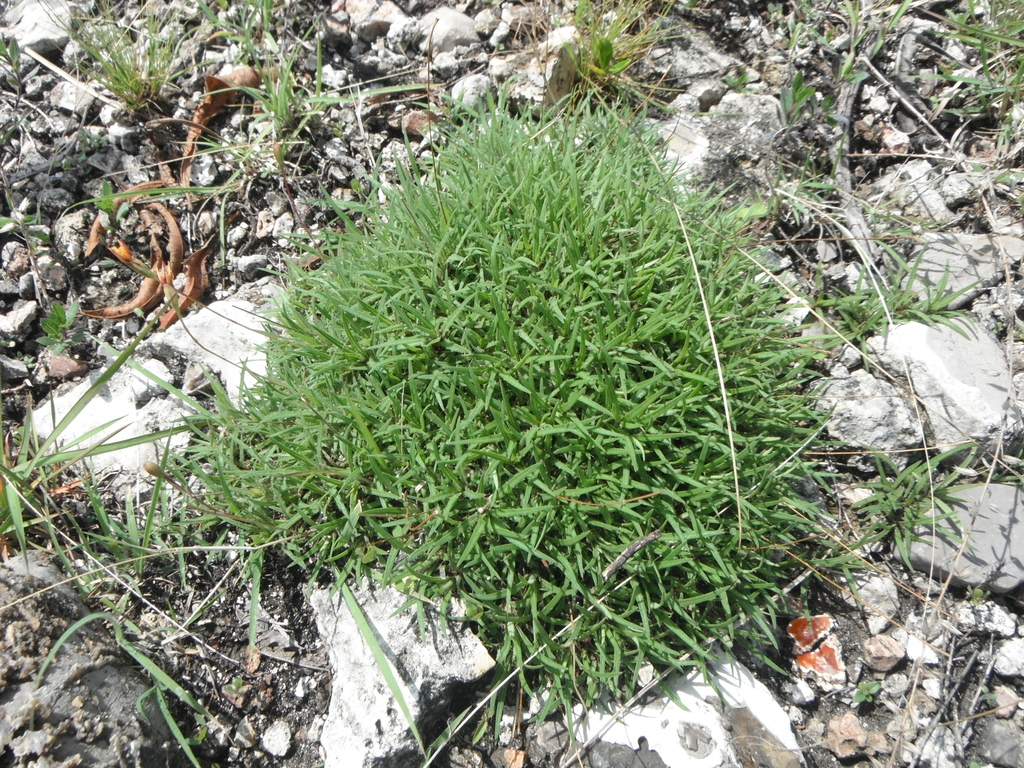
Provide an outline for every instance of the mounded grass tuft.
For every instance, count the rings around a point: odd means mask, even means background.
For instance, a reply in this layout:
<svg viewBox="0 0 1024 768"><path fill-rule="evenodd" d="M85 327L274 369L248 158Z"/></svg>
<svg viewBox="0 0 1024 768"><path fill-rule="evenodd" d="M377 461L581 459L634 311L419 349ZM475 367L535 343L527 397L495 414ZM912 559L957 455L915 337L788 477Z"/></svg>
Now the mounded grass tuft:
<svg viewBox="0 0 1024 768"><path fill-rule="evenodd" d="M680 196L643 124L607 107L590 107L542 124L496 112L453 128L437 159L406 173L383 209L366 206L361 223L336 236L320 271L294 274L278 312L283 334L268 343L269 374L245 396L240 410L223 403L214 421L197 421L193 467L203 474L209 495L254 544L277 540L300 563L396 584L411 595L443 600L450 614L469 617L506 670L523 663L553 685L555 703L633 688L640 664L673 665L687 652L700 664L712 638L728 643L757 632L791 571L786 549L809 530L807 505L794 490L808 467L793 456L812 432L817 418L800 392L814 353L790 340L778 290L743 252L742 218L722 212L699 192ZM632 544L659 531L661 536L633 554L606 581L603 574ZM719 376L729 394L731 445Z"/></svg>

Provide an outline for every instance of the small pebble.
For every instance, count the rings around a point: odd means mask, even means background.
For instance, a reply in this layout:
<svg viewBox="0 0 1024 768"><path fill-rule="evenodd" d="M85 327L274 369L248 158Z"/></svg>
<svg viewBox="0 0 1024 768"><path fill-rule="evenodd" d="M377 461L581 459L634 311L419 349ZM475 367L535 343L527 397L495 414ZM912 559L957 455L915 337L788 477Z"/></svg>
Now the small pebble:
<svg viewBox="0 0 1024 768"><path fill-rule="evenodd" d="M289 725L283 720L277 720L271 725L263 735L261 741L264 750L273 755L279 757L285 757L291 748L291 733Z"/></svg>
<svg viewBox="0 0 1024 768"><path fill-rule="evenodd" d="M887 672L894 668L907 655L904 647L895 639L887 635L876 635L867 639L863 642L864 662L872 671Z"/></svg>
<svg viewBox="0 0 1024 768"><path fill-rule="evenodd" d="M1006 719L1013 716L1021 702L1021 700L1014 690L1006 686L998 686L993 690L994 704L997 709L995 716L1001 718Z"/></svg>
<svg viewBox="0 0 1024 768"><path fill-rule="evenodd" d="M249 749L256 745L256 733L248 717L245 717L236 727L232 743L240 749Z"/></svg>
<svg viewBox="0 0 1024 768"><path fill-rule="evenodd" d="M66 380L76 378L85 374L89 369L88 365L67 355L56 355L50 361L47 367L48 374L51 378L59 380Z"/></svg>

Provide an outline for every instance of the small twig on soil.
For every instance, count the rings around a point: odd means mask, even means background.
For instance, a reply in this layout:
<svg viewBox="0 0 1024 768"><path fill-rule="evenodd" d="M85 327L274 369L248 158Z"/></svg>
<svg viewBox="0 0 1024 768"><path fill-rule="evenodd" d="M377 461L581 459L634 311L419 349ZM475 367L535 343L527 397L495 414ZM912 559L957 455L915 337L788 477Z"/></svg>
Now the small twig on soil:
<svg viewBox="0 0 1024 768"><path fill-rule="evenodd" d="M96 98L111 106L120 107L120 103L110 98L105 96L52 63L48 60L30 48L23 48L22 53L26 54L57 75L65 80L74 84Z"/></svg>
<svg viewBox="0 0 1024 768"><path fill-rule="evenodd" d="M601 574L603 581L607 582L611 576L615 573L634 555L642 549L660 538L663 533L659 530L655 530L654 532L638 539L631 543Z"/></svg>

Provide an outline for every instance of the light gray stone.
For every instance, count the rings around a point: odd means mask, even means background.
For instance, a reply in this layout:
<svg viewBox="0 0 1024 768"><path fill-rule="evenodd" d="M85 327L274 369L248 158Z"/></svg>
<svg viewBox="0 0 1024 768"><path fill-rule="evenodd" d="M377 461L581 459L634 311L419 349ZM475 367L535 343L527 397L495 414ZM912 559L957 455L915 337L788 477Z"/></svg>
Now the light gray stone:
<svg viewBox="0 0 1024 768"><path fill-rule="evenodd" d="M694 174L701 168L710 148L710 140L689 116L681 111L658 127L658 132L665 141L669 155L676 165L676 172L687 177Z"/></svg>
<svg viewBox="0 0 1024 768"><path fill-rule="evenodd" d="M326 721L320 738L327 768L375 768L382 765L413 768L420 765L418 746L341 592L315 589L310 597L319 630L328 651L333 674L333 688ZM465 628L453 624L443 628L436 610L429 606L423 608L425 638L421 638L421 627L416 608L407 606L410 597L390 588L360 588L353 591L360 608L390 663L418 729L429 728L445 715L454 685L477 680L493 668L494 663L480 642Z"/></svg>
<svg viewBox="0 0 1024 768"><path fill-rule="evenodd" d="M511 34L511 25L503 20L498 22L488 39L488 43L491 48L496 50L501 46L505 44Z"/></svg>
<svg viewBox="0 0 1024 768"><path fill-rule="evenodd" d="M279 757L285 757L291 748L292 735L289 724L283 720L276 720L269 727L263 735L261 739L261 743L264 750L273 755Z"/></svg>
<svg viewBox="0 0 1024 768"><path fill-rule="evenodd" d="M676 172L687 184L723 190L728 188L738 195L741 191L770 190L777 176L777 167L771 147L777 133L782 129L781 110L778 100L765 94L728 92L706 112L701 110L705 103L692 94L684 94L673 101L671 106L675 116L659 126L658 130L667 142L670 156L678 162Z"/></svg>
<svg viewBox="0 0 1024 768"><path fill-rule="evenodd" d="M469 109L479 109L487 106L487 101L491 91L490 81L485 75L477 74L462 78L453 85L451 93L454 100L460 102Z"/></svg>
<svg viewBox="0 0 1024 768"><path fill-rule="evenodd" d="M1013 637L1017 628L1017 622L1009 612L1001 606L989 601L985 601L975 605L965 601L959 605L956 614L958 628L963 632L1001 636L1005 638Z"/></svg>
<svg viewBox="0 0 1024 768"><path fill-rule="evenodd" d="M275 237L280 237L294 232L295 223L291 213L286 212L277 217L273 225L272 234Z"/></svg>
<svg viewBox="0 0 1024 768"><path fill-rule="evenodd" d="M899 391L889 382L875 377L862 368L850 373L848 378L830 379L823 386L818 406L832 412L826 428L832 438L846 444L884 452L900 467L908 463L908 450L921 447L921 429L913 409ZM870 458L859 462L868 470L874 466Z"/></svg>
<svg viewBox="0 0 1024 768"><path fill-rule="evenodd" d="M107 134L108 139L111 145L116 148L128 153L136 153L140 150L144 136L142 132L134 125L115 122L108 127Z"/></svg>
<svg viewBox="0 0 1024 768"><path fill-rule="evenodd" d="M420 39L419 46L421 51L426 51L428 43L434 52L448 52L459 46L466 46L479 42L476 22L470 17L451 8L442 6L424 16L420 23Z"/></svg>
<svg viewBox="0 0 1024 768"><path fill-rule="evenodd" d="M42 282L47 291L54 293L64 291L67 287L68 278L66 268L49 253L43 253L37 257L35 273Z"/></svg>
<svg viewBox="0 0 1024 768"><path fill-rule="evenodd" d="M239 749L250 749L256 745L257 741L257 733L249 717L245 717L236 727L232 739L232 743Z"/></svg>
<svg viewBox="0 0 1024 768"><path fill-rule="evenodd" d="M1006 677L1024 677L1024 638L1013 638L1006 642L998 649L994 664L994 668L997 673Z"/></svg>
<svg viewBox="0 0 1024 768"><path fill-rule="evenodd" d="M895 617L899 610L899 593L893 579L876 574L868 574L857 577L857 597L869 629L872 635L877 635L887 628L891 619Z"/></svg>
<svg viewBox="0 0 1024 768"><path fill-rule="evenodd" d="M132 666L111 635L108 621L92 620L68 635L40 680L36 681L51 648L56 650L62 635L90 612L71 587L63 584L62 574L31 551L0 565L0 609L4 630L0 635L0 669L4 669L4 690L0 702L0 742L6 765L67 766L71 765L182 768L188 764L174 740L153 696L146 695L152 684Z"/></svg>
<svg viewBox="0 0 1024 768"><path fill-rule="evenodd" d="M746 70L744 64L737 59L723 52L707 33L692 27L680 25L674 32L679 35L677 40L670 41L669 47L657 60L657 69L667 75L667 79L687 84L709 79L720 79L726 76L735 75Z"/></svg>
<svg viewBox="0 0 1024 768"><path fill-rule="evenodd" d="M34 301L28 301L0 317L0 333L10 337L19 338L25 335L38 313L38 304Z"/></svg>
<svg viewBox="0 0 1024 768"><path fill-rule="evenodd" d="M563 45L555 46L541 44L537 49L545 51L545 55L538 57L529 52L507 59L493 57L488 64L488 72L497 82L508 81L508 95L511 102L520 110L540 108L547 109L558 103L570 93L577 76L575 60L569 48Z"/></svg>
<svg viewBox="0 0 1024 768"><path fill-rule="evenodd" d="M957 326L963 333L948 326L934 327L912 322L893 327L886 336L873 337L867 343L876 361L894 377L904 381L909 373L909 386L918 398L926 424L926 433L932 445L947 448L959 445L975 445L990 453L1000 447L1007 452L1013 452L1020 444L1024 431L1021 415L1011 397L1012 388L1011 375L1002 348L992 336L965 322Z"/></svg>
<svg viewBox="0 0 1024 768"><path fill-rule="evenodd" d="M811 705L816 699L816 695L813 688L802 678L789 679L790 680L783 684L783 690L790 702L799 707L805 707Z"/></svg>
<svg viewBox="0 0 1024 768"><path fill-rule="evenodd" d="M352 31L362 40L369 43L380 37L387 35L392 25L403 22L407 17L396 4L388 0L346 0L345 9L349 13Z"/></svg>
<svg viewBox="0 0 1024 768"><path fill-rule="evenodd" d="M974 201L978 196L978 188L967 173L952 173L942 179L940 190L946 205L953 210Z"/></svg>
<svg viewBox="0 0 1024 768"><path fill-rule="evenodd" d="M1008 269L1019 263L1024 255L1024 240L1004 235L975 235L959 233L927 233L922 236L922 246L910 259L911 264L916 264L915 276L922 298L946 277L945 296L963 291L949 306L953 309L959 309L966 306L984 291L1002 281Z"/></svg>
<svg viewBox="0 0 1024 768"><path fill-rule="evenodd" d="M324 64L322 68L321 75L322 81L325 88L331 90L339 90L347 86L349 81L348 72L343 69L337 69L329 64Z"/></svg>
<svg viewBox="0 0 1024 768"><path fill-rule="evenodd" d="M18 281L18 294L20 298L30 301L36 296L36 285L34 273L29 272L21 275ZM0 319L0 326L2 326L3 321Z"/></svg>
<svg viewBox="0 0 1024 768"><path fill-rule="evenodd" d="M250 282L258 278L264 270L270 269L271 264L270 255L262 250L261 252L248 254L237 259L236 263L236 267L243 282Z"/></svg>
<svg viewBox="0 0 1024 768"><path fill-rule="evenodd" d="M912 567L942 581L951 576L951 584L972 588L977 587L999 593L1005 593L1024 583L1024 489L1009 485L993 484L987 488L980 486L955 491L953 507L957 517L932 527L918 529L919 540L912 542L910 549L910 562Z"/></svg>
<svg viewBox="0 0 1024 768"><path fill-rule="evenodd" d="M948 208L939 187L939 179L930 162L925 159L913 159L891 170L872 185L872 192L878 198L891 200L903 209L906 215L917 217L930 222L947 222L955 218L956 214Z"/></svg>
<svg viewBox="0 0 1024 768"><path fill-rule="evenodd" d="M728 90L727 86L720 80L712 78L698 80L689 86L687 93L697 99L699 112L705 112L709 111L720 102Z"/></svg>
<svg viewBox="0 0 1024 768"><path fill-rule="evenodd" d="M62 80L50 91L50 101L53 106L68 113L82 117L86 116L95 101L95 97L88 91L76 83Z"/></svg>
<svg viewBox="0 0 1024 768"><path fill-rule="evenodd" d="M1024 733L1018 724L993 718L987 718L984 726L978 729L977 742L980 757L992 764L1004 768L1024 768Z"/></svg>
<svg viewBox="0 0 1024 768"><path fill-rule="evenodd" d="M29 371L26 365L20 361L6 356L0 355L0 386L6 389L21 384L29 375Z"/></svg>
<svg viewBox="0 0 1024 768"><path fill-rule="evenodd" d="M29 48L41 54L55 53L63 49L68 43L69 36L61 21L71 18L72 9L78 7L65 0L18 0L3 17L10 26L7 31L18 43L21 48Z"/></svg>
<svg viewBox="0 0 1024 768"><path fill-rule="evenodd" d="M942 726L925 731L915 744L919 752L919 759L917 764L923 768L961 768L962 764L957 755L957 740L950 728Z"/></svg>
<svg viewBox="0 0 1024 768"><path fill-rule="evenodd" d="M387 44L390 49L397 52L403 53L420 39L421 25L418 19L406 17L392 23L387 33Z"/></svg>
<svg viewBox="0 0 1024 768"><path fill-rule="evenodd" d="M215 183L218 171L216 160L213 155L205 153L199 153L194 156L191 168L191 180L192 184L198 187L210 187Z"/></svg>
<svg viewBox="0 0 1024 768"><path fill-rule="evenodd" d="M432 60L430 66L432 75L438 79L443 81L447 81L458 74L461 64L459 59L451 52L442 52L435 55Z"/></svg>
<svg viewBox="0 0 1024 768"><path fill-rule="evenodd" d="M937 666L943 661L938 655L949 643L949 638L942 625L930 615L926 616L921 612L907 617L902 627L898 627L890 631L891 636L906 649L908 658L912 661L919 661L923 664L930 666Z"/></svg>
<svg viewBox="0 0 1024 768"><path fill-rule="evenodd" d="M69 262L76 262L81 256L83 252L83 244L87 238L90 227L95 216L94 212L81 208L65 214L55 221L52 227L52 235L55 247L62 253Z"/></svg>

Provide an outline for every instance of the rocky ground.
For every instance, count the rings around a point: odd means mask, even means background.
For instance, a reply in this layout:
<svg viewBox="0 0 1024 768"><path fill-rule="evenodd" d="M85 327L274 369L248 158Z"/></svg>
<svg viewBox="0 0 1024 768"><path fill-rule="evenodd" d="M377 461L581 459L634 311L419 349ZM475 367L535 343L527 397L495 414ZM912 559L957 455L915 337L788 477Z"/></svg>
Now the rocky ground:
<svg viewBox="0 0 1024 768"><path fill-rule="evenodd" d="M833 409L827 444L816 447L835 481L821 496L839 531L870 527L850 506L871 497L869 515L897 514L935 496L961 514L969 545L930 535L908 549L909 568L890 539L863 545L864 570L852 580L818 573L793 590L769 660L742 659L775 698L784 728L748 722L734 699L709 726L664 709L624 746L605 738L588 757L593 766L774 765L900 764L1024 766L1021 536L1015 454L1024 439L1018 396L1019 319L1024 293L1018 270L1024 248L1020 185L1024 132L1016 28L1021 9L949 3L885 7L724 2L644 6L640 26L618 31L612 58L589 69L590 87L624 88L652 103L652 118L690 179L765 209L760 230L775 274L794 290L793 316L840 324L853 343L823 366L823 406ZM520 110L558 100L579 75L565 44L587 49L595 31L568 33L574 9L546 3L339 1L329 8L294 2L90 6L25 0L6 9L5 52L0 58L0 184L0 325L5 467L31 452L20 431L37 405L53 396L57 417L37 409L35 421L45 435L138 335L167 282L197 304L182 323L170 313L133 358L145 373L116 377L73 427L79 435L119 418L132 422L117 439L168 427L217 382L236 392L242 375L230 362L253 357L263 329L254 312L274 294L285 266L317 267L300 240L329 236L346 202L361 199L372 178L391 183L408 149L428 155L432 123L445 115L442 94L473 102L506 87ZM77 574L84 603L51 572L25 572L9 504L0 514L0 742L0 765L107 765L117 750L128 764L155 765L150 751L176 735L139 727L134 703L162 668L162 692L145 700L152 721L170 712L202 765L303 766L356 764L360 741L382 751L381 765L420 765L393 704L345 722L328 713L331 696L355 698L359 671L331 669L358 640L329 596L307 597L309 577L267 551L257 593L227 537L194 551L144 525L176 496L137 481L143 465L182 445L180 435L165 444L92 459L88 487L74 471L53 474L41 509L25 506L26 544L63 553L65 571ZM520 700L498 727L472 722L438 753L435 765L554 766L568 755L564 724L529 722L530 702ZM427 740L494 685L467 639L438 696L420 703ZM150 73L147 87L91 64L102 51L116 64L116 39L94 34L128 20L151 56L168 49L166 83ZM43 728L30 719L29 686L72 621L86 622L48 677ZM973 332L915 325L918 294L974 320ZM943 471L922 465L922 446L978 449L973 461L951 454ZM872 286L887 280L903 285L881 310ZM874 336L888 312L900 323L886 338ZM1002 32L989 39L967 31L974 22ZM70 39L62 21L80 16L86 23ZM154 380L172 382L185 400L171 399ZM416 634L400 621L389 643ZM988 491L955 489L965 482L993 483ZM436 674L442 661L426 658L422 675ZM175 553L138 561L138 552ZM118 619L86 619L98 610ZM157 269L152 243L165 254Z"/></svg>

